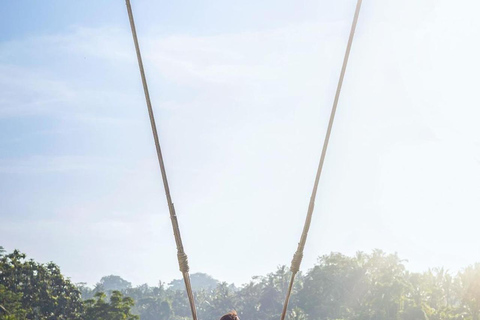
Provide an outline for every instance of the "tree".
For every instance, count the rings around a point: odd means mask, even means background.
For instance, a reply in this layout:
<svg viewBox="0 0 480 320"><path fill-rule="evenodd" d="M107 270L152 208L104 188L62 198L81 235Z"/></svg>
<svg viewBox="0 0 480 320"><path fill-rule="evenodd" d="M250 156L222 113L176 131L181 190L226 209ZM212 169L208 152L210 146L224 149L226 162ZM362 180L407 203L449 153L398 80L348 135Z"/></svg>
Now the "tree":
<svg viewBox="0 0 480 320"><path fill-rule="evenodd" d="M170 320L173 315L173 311L171 306L168 301L153 297L147 297L138 301L136 310L139 312L141 320Z"/></svg>
<svg viewBox="0 0 480 320"><path fill-rule="evenodd" d="M190 278L193 291L206 290L214 290L220 282L209 275L204 273L194 273L190 275ZM178 290L182 291L186 289L185 288L183 279L175 279L169 283L169 288L172 290Z"/></svg>
<svg viewBox="0 0 480 320"><path fill-rule="evenodd" d="M3 297L11 303L15 304L19 302L28 319L43 319L47 320L62 319L66 319L73 320L80 319L83 311L83 304L78 290L69 280L64 278L60 271L59 267L53 263L44 264L40 264L32 260L26 260L26 255L16 250L14 252L0 257L0 284L2 287Z"/></svg>
<svg viewBox="0 0 480 320"><path fill-rule="evenodd" d="M442 269L432 269L423 273L412 273L407 271L401 259L395 254L386 254L378 249L369 254L359 253L352 257L334 253L320 257L317 264L304 275L299 272L294 286L287 316L289 320L321 319L326 320L480 320L480 264L468 267L454 276ZM186 320L190 318L190 307L184 288L176 290L174 285L167 289L161 281L155 288L145 284L132 288L129 282L117 276L103 277L93 290L81 282L76 287L63 277L55 263L41 264L26 259L25 254L15 251L11 254L0 256L0 320L24 320L28 319L51 320L55 319L90 320L132 320L136 319L149 320ZM260 319L271 320L279 317L291 273L282 265L276 271L263 276L253 277L251 281L239 288L225 282L219 283L212 290L208 283L216 280L205 274L199 274L205 288L194 291L199 317L203 319L215 319L235 308L242 319ZM79 301L80 290L85 297L92 296L87 301ZM104 293L99 290L121 287L123 291L113 290Z"/></svg>
<svg viewBox="0 0 480 320"><path fill-rule="evenodd" d="M371 255L366 255L367 259L365 263L365 273L368 284L368 290L361 304L362 311L366 312L367 319L376 319L380 320L385 319L398 319L403 311L407 293L409 289L407 277L407 273L403 264L399 257L395 254L386 254L380 250L374 250Z"/></svg>
<svg viewBox="0 0 480 320"><path fill-rule="evenodd" d="M260 319L260 297L262 293L262 288L260 284L253 280L247 284L242 287L238 292L235 299L236 299L238 306L237 312L238 312L241 319Z"/></svg>
<svg viewBox="0 0 480 320"><path fill-rule="evenodd" d="M467 268L461 272L459 274L460 283L462 295L461 298L463 308L469 316L471 320L480 320L480 262L474 265Z"/></svg>
<svg viewBox="0 0 480 320"><path fill-rule="evenodd" d="M317 265L306 274L303 288L299 293L299 305L312 319L321 319L382 320L399 319L403 312L405 303L408 297L409 288L406 269L396 254L388 255L379 250L374 250L372 254L358 253L353 258L337 253L321 257Z"/></svg>
<svg viewBox="0 0 480 320"><path fill-rule="evenodd" d="M428 318L424 310L419 306L415 306L413 307L409 307L404 310L401 315L401 320L428 320Z"/></svg>
<svg viewBox="0 0 480 320"><path fill-rule="evenodd" d="M358 254L356 258L351 258L338 253L333 253L329 255L320 257L317 264L305 276L303 288L299 293L299 305L312 319L343 319L350 316L350 310L358 309L368 290L368 281L366 277L366 273L365 266L368 259L364 254Z"/></svg>
<svg viewBox="0 0 480 320"><path fill-rule="evenodd" d="M455 319L460 312L459 308L460 302L455 292L458 283L458 279L456 280L446 271L442 268L438 269L431 269L421 274L415 273L409 275L408 281L411 287L411 300L406 308L405 313L412 312L412 308L422 309L429 320L438 320Z"/></svg>
<svg viewBox="0 0 480 320"><path fill-rule="evenodd" d="M226 282L222 282L212 291L203 291L203 293L210 293L207 297L207 299L203 299L205 303L202 304L200 314L202 318L208 319L214 319L232 310L236 309L236 304L235 293L230 286ZM201 300L198 298L199 294L197 292L197 300Z"/></svg>
<svg viewBox="0 0 480 320"><path fill-rule="evenodd" d="M0 284L0 319L7 320L25 319L26 311L22 309L21 298L22 297L21 293L14 293L6 289L6 287Z"/></svg>
<svg viewBox="0 0 480 320"><path fill-rule="evenodd" d="M101 278L100 282L97 285L98 288L102 289L97 291L120 291L128 289L132 287L131 283L125 280L119 276L113 275L108 275L110 276L105 276Z"/></svg>
<svg viewBox="0 0 480 320"><path fill-rule="evenodd" d="M129 297L123 297L122 293L118 291L113 291L109 303L105 301L106 295L101 292L96 293L94 299L85 300L86 309L84 319L87 320L135 320L140 319L139 316L131 314L130 310L134 303L133 299Z"/></svg>
<svg viewBox="0 0 480 320"><path fill-rule="evenodd" d="M170 320L173 316L173 310L171 304L171 299L168 299L166 291L162 282L159 282L158 287L151 287L146 284L141 285L137 287L128 289L123 291L124 295L131 297L137 302L132 309L132 313L139 314L142 320Z"/></svg>
<svg viewBox="0 0 480 320"><path fill-rule="evenodd" d="M87 300L93 298L96 291L87 286L87 283L83 282L80 282L75 284L77 288L80 292L83 300Z"/></svg>

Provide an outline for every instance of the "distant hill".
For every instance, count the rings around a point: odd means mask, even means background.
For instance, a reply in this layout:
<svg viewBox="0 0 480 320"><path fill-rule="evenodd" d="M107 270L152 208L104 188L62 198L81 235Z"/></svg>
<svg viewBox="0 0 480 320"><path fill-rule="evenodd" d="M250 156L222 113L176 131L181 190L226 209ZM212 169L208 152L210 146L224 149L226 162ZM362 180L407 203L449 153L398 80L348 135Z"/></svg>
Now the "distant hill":
<svg viewBox="0 0 480 320"><path fill-rule="evenodd" d="M205 273L195 273L190 275L192 287L193 291L207 290L211 290L215 289L220 282L219 280L215 279L209 275ZM185 290L185 287L183 279L175 279L169 283L169 289L174 290Z"/></svg>

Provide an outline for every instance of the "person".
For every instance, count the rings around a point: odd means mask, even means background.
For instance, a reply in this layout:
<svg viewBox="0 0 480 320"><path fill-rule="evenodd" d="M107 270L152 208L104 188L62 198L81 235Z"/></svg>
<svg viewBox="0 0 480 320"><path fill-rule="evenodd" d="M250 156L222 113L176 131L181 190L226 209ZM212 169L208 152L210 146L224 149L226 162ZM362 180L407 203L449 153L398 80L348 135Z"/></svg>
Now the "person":
<svg viewBox="0 0 480 320"><path fill-rule="evenodd" d="M234 310L224 315L219 319L221 320L240 320L240 319L237 314Z"/></svg>

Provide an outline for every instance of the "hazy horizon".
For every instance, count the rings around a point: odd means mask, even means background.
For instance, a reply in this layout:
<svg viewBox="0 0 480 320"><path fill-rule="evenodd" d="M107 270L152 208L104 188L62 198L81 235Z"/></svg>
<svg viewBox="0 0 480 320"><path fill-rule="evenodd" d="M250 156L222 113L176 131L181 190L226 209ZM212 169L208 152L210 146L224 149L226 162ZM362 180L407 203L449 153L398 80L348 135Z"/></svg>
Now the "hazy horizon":
<svg viewBox="0 0 480 320"><path fill-rule="evenodd" d="M95 281L90 283L85 281L75 281L67 274L63 270L62 266L60 265L63 275L74 282L76 284L84 284L88 287L93 289L98 282L104 277L111 276L119 276L123 279L131 283L134 288L146 284L150 286L158 286L160 282L168 287L172 281L179 281L183 284L183 279L180 270L175 278L165 279L160 278L155 282L133 282L121 275L111 273L103 275ZM414 270L409 268L409 261L406 257L399 256L401 261L405 266L408 271L420 273L429 271L430 270L438 270L443 269L448 273L454 276L459 272L480 262L475 262L470 265L466 265L454 270L446 269L442 266L430 266L425 269ZM207 271L198 270L189 274L192 276L199 274L205 274L215 280L219 281L220 283L225 282L229 284L232 284L239 288L248 283L255 278L264 276L276 271L273 269L263 274L257 274L251 275L247 281L241 283L237 283L221 279L212 274ZM302 265L302 271L307 272L312 269L316 265L318 265L318 260L309 266ZM396 254L398 253L386 252L377 248L369 252L362 252L370 255L375 250L380 250L387 254ZM19 249L14 249L10 251L17 250L26 254L28 259L32 259L29 254ZM285 264L276 266L276 268L284 266L289 268L290 263L285 263ZM36 261L40 263L46 263L50 262L57 263L54 261ZM325 254L328 255L334 253L344 254L340 252L331 252ZM6 254L10 253L7 249ZM355 255L346 255L352 257ZM191 283L195 283L193 279ZM316 258L319 259L321 255Z"/></svg>

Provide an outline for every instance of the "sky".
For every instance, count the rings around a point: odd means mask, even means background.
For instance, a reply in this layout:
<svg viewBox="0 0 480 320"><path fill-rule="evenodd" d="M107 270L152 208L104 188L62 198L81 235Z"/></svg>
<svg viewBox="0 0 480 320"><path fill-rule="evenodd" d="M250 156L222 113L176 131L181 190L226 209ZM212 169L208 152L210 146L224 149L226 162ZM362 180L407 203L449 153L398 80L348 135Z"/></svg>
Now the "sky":
<svg viewBox="0 0 480 320"><path fill-rule="evenodd" d="M174 1L132 0L132 4L171 190L192 272L206 272L215 278L240 285L290 262L301 233L355 6L356 0L248 1ZM0 244L8 250L18 249L40 262L54 261L72 281L94 285L104 275L117 274L135 284L167 282L180 277L175 247L124 1L5 1L0 16ZM397 252L410 270L421 271L442 266L454 272L480 260L477 238L480 208L480 98L478 93L480 21L476 18L480 3L472 0L447 1L443 0L364 0L320 185L302 267L305 272L323 255L333 251L350 255L378 248L390 253Z"/></svg>

